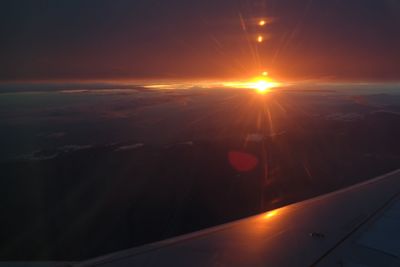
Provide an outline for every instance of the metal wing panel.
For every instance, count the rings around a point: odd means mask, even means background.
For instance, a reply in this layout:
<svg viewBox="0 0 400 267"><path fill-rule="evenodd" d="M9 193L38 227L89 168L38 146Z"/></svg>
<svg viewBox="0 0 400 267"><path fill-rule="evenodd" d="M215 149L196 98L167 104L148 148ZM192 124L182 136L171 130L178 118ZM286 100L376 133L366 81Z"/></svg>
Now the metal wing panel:
<svg viewBox="0 0 400 267"><path fill-rule="evenodd" d="M77 264L76 266L239 266L310 266L320 263L360 229L369 222L397 198L400 188L400 169L391 173L351 187L319 197L291 205L272 211L245 219L192 234L116 253Z"/></svg>

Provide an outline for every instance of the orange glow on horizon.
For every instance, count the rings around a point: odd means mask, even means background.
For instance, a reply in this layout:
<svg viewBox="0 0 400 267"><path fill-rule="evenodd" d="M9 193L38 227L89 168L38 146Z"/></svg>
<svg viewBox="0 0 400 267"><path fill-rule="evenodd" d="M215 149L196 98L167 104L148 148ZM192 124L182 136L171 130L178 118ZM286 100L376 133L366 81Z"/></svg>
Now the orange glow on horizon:
<svg viewBox="0 0 400 267"><path fill-rule="evenodd" d="M248 89L252 89L256 90L256 92L261 94L265 94L271 91L272 88L275 88L281 86L282 84L271 79L264 75L259 77L254 78L249 81L239 82L234 82L224 83L224 87L239 88Z"/></svg>
<svg viewBox="0 0 400 267"><path fill-rule="evenodd" d="M216 80L193 81L168 81L156 83L148 83L143 85L144 89L145 88L156 90L177 89L191 89L195 88L202 89L220 89L224 88L241 89L252 89L256 92L261 94L265 94L270 92L274 88L284 86L284 84L280 82L274 80L269 77L269 73L266 71L262 71L260 75L247 80L240 80L220 81Z"/></svg>

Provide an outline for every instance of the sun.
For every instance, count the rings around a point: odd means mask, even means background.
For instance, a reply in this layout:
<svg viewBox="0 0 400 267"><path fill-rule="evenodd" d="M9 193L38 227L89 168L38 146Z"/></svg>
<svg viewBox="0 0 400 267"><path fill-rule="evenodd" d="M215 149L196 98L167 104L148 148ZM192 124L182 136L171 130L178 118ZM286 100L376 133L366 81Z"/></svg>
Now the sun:
<svg viewBox="0 0 400 267"><path fill-rule="evenodd" d="M261 71L261 76L256 77L251 80L248 85L250 89L255 89L256 91L257 92L261 94L266 94L267 93L273 88L280 86L280 83L274 81L270 78L268 77L268 73L267 71L263 71L262 73Z"/></svg>
<svg viewBox="0 0 400 267"><path fill-rule="evenodd" d="M258 80L257 82L251 83L249 87L256 90L258 93L263 94L264 94L270 91L270 89L276 87L277 85L276 83L264 80Z"/></svg>
<svg viewBox="0 0 400 267"><path fill-rule="evenodd" d="M267 76L267 72L263 72L261 76L254 78L250 81L245 84L246 87L250 89L254 89L257 93L261 94L265 94L270 92L273 88L279 87L281 84L273 80L268 77L265 76Z"/></svg>
<svg viewBox="0 0 400 267"><path fill-rule="evenodd" d="M269 72L263 71L260 76L255 77L247 81L243 81L229 82L222 84L226 87L235 88L254 89L257 93L262 94L266 94L270 92L273 88L280 87L282 84L273 80L269 77L267 77Z"/></svg>

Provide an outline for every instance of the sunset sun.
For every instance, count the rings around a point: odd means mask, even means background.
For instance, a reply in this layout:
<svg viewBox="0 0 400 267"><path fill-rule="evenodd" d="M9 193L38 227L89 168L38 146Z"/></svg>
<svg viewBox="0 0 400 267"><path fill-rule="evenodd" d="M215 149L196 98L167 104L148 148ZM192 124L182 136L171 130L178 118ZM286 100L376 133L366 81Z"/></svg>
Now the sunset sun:
<svg viewBox="0 0 400 267"><path fill-rule="evenodd" d="M282 86L282 84L268 77L268 72L264 71L261 76L256 77L252 78L247 81L241 81L225 83L224 86L227 87L235 88L252 89L256 91L257 93L261 94L265 94L269 92L274 88L281 86Z"/></svg>
<svg viewBox="0 0 400 267"><path fill-rule="evenodd" d="M270 91L270 89L271 89L278 86L278 83L270 81L268 81L263 79L249 84L250 85L249 88L255 89L258 93L263 94L264 94Z"/></svg>

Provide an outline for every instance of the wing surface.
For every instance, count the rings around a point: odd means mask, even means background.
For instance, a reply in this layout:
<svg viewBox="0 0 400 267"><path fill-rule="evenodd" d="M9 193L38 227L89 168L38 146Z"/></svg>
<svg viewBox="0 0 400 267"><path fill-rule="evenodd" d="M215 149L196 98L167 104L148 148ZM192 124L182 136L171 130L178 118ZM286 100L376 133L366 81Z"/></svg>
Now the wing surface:
<svg viewBox="0 0 400 267"><path fill-rule="evenodd" d="M115 253L79 263L73 266L96 266L107 267L146 266L282 266L400 266L400 169L371 180L325 195L277 209L266 213L179 237Z"/></svg>

